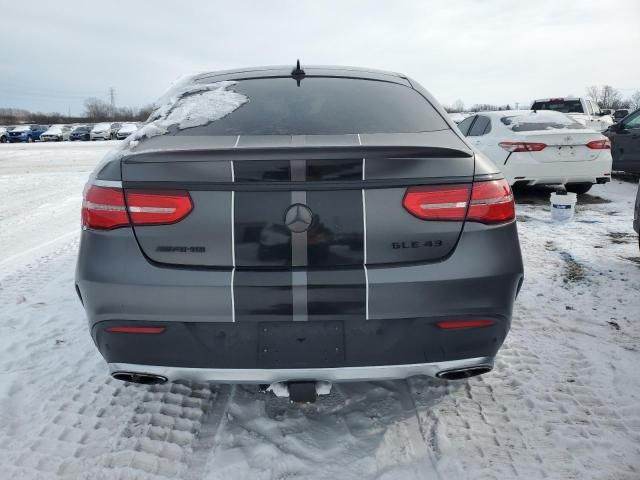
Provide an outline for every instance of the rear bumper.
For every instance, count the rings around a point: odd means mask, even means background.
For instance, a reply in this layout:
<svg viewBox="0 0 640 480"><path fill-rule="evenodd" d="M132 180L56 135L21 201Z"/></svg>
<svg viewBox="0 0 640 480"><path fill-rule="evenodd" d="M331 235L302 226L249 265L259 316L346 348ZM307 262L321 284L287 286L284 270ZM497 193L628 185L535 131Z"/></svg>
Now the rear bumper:
<svg viewBox="0 0 640 480"><path fill-rule="evenodd" d="M612 162L610 152L601 153L598 159L590 161L564 162L538 162L530 159L531 154L513 154L506 165L511 168L505 168L505 175L512 186L516 182L525 182L530 185L539 185L552 184L563 185L569 183L598 183L598 179L610 174L612 169Z"/></svg>
<svg viewBox="0 0 640 480"><path fill-rule="evenodd" d="M198 382L266 384L295 381L322 381L334 383L340 382L386 380L402 379L422 375L434 377L445 371L464 369L472 367L493 367L494 357L479 357L460 360L417 364L356 367L301 369L228 369L168 367L121 363L109 363L109 369L112 374L124 372L142 374L149 374L161 376L170 381L183 380Z"/></svg>
<svg viewBox="0 0 640 480"><path fill-rule="evenodd" d="M159 375L169 378L178 378L173 370L196 373L201 378L210 374L209 380L222 381L260 381L289 372L287 380L307 378L333 380L340 379L379 378L394 371L377 370L386 366L408 366L405 375L437 373L444 369L438 364L454 360L494 357L504 340L510 325L509 319L493 317L494 324L480 327L445 330L436 326L437 318L347 321L202 323L179 323L108 321L94 325L92 336L99 350L109 364L123 364L138 365L137 373L158 373L152 367L167 370ZM157 334L125 333L108 332L108 327L121 327L126 325L164 327L164 332ZM350 369L349 373L335 373L341 369ZM318 372L325 371L325 377L317 378ZM434 365L432 370L426 369L425 364ZM367 373L367 369L373 369L379 373ZM127 370L119 366L111 369Z"/></svg>
<svg viewBox="0 0 640 480"><path fill-rule="evenodd" d="M325 312L307 321L291 321L291 314L281 313L279 288L268 289L254 285L251 296L234 296L242 286L229 269L202 269L160 266L149 261L142 255L131 230L127 228L106 232L83 231L76 273L76 284L86 312L94 341L113 371L126 369L122 364L142 366L128 369L140 373L156 373L171 378L190 378L216 381L269 383L282 380L293 370L297 379L311 378L331 381L382 378L399 378L419 374L435 374L443 362L494 357L509 331L513 304L523 277L523 267L515 223L493 227L467 223L456 248L451 257L435 263L392 266L371 266L367 268L367 318L362 307L352 305L362 285L350 285L354 280L350 270L318 280L328 287L322 300ZM495 324L479 328L443 330L435 325L438 320L491 319ZM118 325L148 325L165 327L165 332L157 335L109 333L105 328ZM250 315L234 319L233 310L252 297L269 300L273 305L269 311L263 311L264 302ZM254 272L250 281L260 284L262 272ZM328 332L330 327L337 327L337 333Z"/></svg>

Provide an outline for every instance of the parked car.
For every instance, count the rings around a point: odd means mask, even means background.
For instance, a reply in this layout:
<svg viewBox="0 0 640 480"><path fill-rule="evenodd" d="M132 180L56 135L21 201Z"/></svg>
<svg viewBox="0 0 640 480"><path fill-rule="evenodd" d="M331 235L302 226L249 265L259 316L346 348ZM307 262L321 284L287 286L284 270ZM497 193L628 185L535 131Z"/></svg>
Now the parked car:
<svg viewBox="0 0 640 480"><path fill-rule="evenodd" d="M49 127L41 125L20 125L13 128L9 133L9 141L13 143L20 142L25 142L30 143L40 139L41 134L45 132Z"/></svg>
<svg viewBox="0 0 640 480"><path fill-rule="evenodd" d="M617 123L611 126L604 134L610 139L613 159L613 170L622 171L629 173L640 175L640 108Z"/></svg>
<svg viewBox="0 0 640 480"><path fill-rule="evenodd" d="M71 126L67 125L54 125L49 127L46 131L42 133L40 137L42 141L62 141L69 140L69 136L71 131Z"/></svg>
<svg viewBox="0 0 640 480"><path fill-rule="evenodd" d="M123 124L121 123L116 122L111 124L111 139L116 139L117 133Z"/></svg>
<svg viewBox="0 0 640 480"><path fill-rule="evenodd" d="M133 123L123 123L116 133L116 138L119 139L124 139L134 132L138 129L137 125Z"/></svg>
<svg viewBox="0 0 640 480"><path fill-rule="evenodd" d="M627 109L617 109L613 114L613 119L615 123L619 122L628 115L629 115L629 110Z"/></svg>
<svg viewBox="0 0 640 480"><path fill-rule="evenodd" d="M605 115L600 109L597 103L590 99L582 97L568 97L566 98L551 98L535 100L531 108L533 110L550 110L560 112L569 115L574 119L588 128L601 132L605 130L614 122L610 115Z"/></svg>
<svg viewBox="0 0 640 480"><path fill-rule="evenodd" d="M94 141L95 140L111 140L111 123L97 123L93 128L90 133L90 140Z"/></svg>
<svg viewBox="0 0 640 480"><path fill-rule="evenodd" d="M8 143L9 141L9 129L12 127L0 127L0 143Z"/></svg>
<svg viewBox="0 0 640 480"><path fill-rule="evenodd" d="M461 122L458 127L474 146L478 150L499 166L510 184L518 185L563 184L568 191L580 194L585 193L596 183L605 183L610 181L611 167L612 163L609 140L601 134L586 127L569 116L559 112L547 111L498 111L480 113Z"/></svg>
<svg viewBox="0 0 640 480"><path fill-rule="evenodd" d="M286 68L269 67L197 75L179 85L150 119L163 129L147 125L148 133L133 150L124 142L93 172L84 194L82 236L75 283L88 317L92 337L116 379L145 383L192 379L226 383L287 384L292 401L315 396L316 381L329 382L403 378L422 374L454 380L488 372L509 329L514 300L524 276L511 191L495 164L476 154L434 98L415 81L399 74L337 67ZM195 99L223 106L195 118L180 115L193 110Z"/></svg>
<svg viewBox="0 0 640 480"><path fill-rule="evenodd" d="M79 140L86 141L90 141L91 137L90 133L94 125L81 125L76 127L70 132L69 139L71 141L75 141Z"/></svg>

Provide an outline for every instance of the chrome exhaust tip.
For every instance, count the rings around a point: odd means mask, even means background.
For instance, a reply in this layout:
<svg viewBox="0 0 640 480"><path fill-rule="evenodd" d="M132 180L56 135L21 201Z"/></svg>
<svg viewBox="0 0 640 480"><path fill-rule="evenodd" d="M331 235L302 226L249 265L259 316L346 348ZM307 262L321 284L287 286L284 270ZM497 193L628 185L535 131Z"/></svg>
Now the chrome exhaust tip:
<svg viewBox="0 0 640 480"><path fill-rule="evenodd" d="M163 376L154 374L131 372L120 371L114 372L111 376L115 379L127 382L147 385L151 385L162 384L167 382L167 378Z"/></svg>
<svg viewBox="0 0 640 480"><path fill-rule="evenodd" d="M474 365L476 366L471 366L457 369L445 370L437 373L436 376L443 379L450 380L460 380L484 374L489 372L493 369L493 365Z"/></svg>

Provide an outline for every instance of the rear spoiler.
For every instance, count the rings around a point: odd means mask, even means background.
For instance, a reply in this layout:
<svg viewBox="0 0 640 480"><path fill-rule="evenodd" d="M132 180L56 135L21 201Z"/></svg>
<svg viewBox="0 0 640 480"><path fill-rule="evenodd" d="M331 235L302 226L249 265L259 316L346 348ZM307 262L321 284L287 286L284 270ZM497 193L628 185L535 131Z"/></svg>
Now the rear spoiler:
<svg viewBox="0 0 640 480"><path fill-rule="evenodd" d="M303 160L360 159L364 158L371 159L376 158L393 159L448 158L468 158L473 156L473 151L453 148L424 146L368 146L357 145L353 146L334 146L250 147L198 149L169 149L147 150L137 153L135 152L124 154L122 161L127 164L172 162L181 161L221 161L244 160L260 161L279 160Z"/></svg>

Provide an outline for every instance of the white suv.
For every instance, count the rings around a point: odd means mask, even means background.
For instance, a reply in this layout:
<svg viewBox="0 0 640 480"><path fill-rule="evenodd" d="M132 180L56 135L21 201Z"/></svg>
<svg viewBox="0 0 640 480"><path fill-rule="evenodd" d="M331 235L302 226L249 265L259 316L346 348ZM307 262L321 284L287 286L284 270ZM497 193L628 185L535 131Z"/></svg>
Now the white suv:
<svg viewBox="0 0 640 480"><path fill-rule="evenodd" d="M613 118L601 111L600 107L593 100L582 97L568 97L564 98L551 98L535 100L531 108L533 110L548 110L560 112L569 115L577 121L587 127L594 130L602 132L615 122Z"/></svg>

